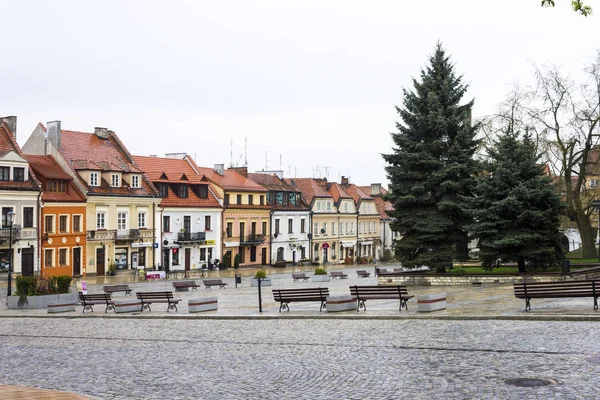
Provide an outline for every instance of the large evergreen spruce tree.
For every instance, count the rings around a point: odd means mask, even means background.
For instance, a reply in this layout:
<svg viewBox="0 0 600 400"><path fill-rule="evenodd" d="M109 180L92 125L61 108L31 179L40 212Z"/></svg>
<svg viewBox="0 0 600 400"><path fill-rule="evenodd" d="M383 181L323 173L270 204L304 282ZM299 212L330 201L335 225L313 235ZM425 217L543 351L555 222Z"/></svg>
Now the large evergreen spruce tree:
<svg viewBox="0 0 600 400"><path fill-rule="evenodd" d="M395 107L402 121L395 123L399 132L391 134L395 144L392 154L383 155L390 184L390 192L387 198L394 205L392 229L401 234L401 238L395 242L395 251L402 264L407 267L428 266L440 272L452 267L453 260L467 259L468 253L468 237L464 227L471 222L466 204L475 186L474 178L479 170L479 164L473 159L478 143L475 138L477 127L471 125L470 119L473 102L460 103L468 87L454 71L454 67L439 42L427 67L421 71L420 81L413 79L414 91L404 90L403 107Z"/></svg>
<svg viewBox="0 0 600 400"><path fill-rule="evenodd" d="M525 272L529 269L543 268L557 262L561 255L559 227L559 215L561 211L561 203L559 195L551 179L545 174L543 166L539 165L535 145L528 134L521 141L509 128L509 132L502 134L490 149L485 172L478 179L473 211L474 222L469 228L471 234L479 239L480 258L484 266L490 266L500 258L503 262L517 262L520 272Z"/></svg>

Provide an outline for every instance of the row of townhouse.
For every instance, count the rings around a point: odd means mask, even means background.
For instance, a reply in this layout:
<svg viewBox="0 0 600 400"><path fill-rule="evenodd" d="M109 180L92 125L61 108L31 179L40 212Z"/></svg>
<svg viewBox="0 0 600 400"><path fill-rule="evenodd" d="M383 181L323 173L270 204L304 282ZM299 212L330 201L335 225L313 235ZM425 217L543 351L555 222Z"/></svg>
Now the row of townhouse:
<svg viewBox="0 0 600 400"><path fill-rule="evenodd" d="M223 163L210 168L198 166L192 158L184 153L169 154L164 157L131 155L114 131L96 127L93 133L63 130L60 120L38 125L21 149L16 143L16 116L1 119L0 132L0 208L2 212L2 226L0 232L0 268L5 268L13 256L14 272L26 275L105 275L110 269L131 270L144 267L171 270L187 270L206 267L218 262L250 266L307 261L328 263L361 257L378 258L391 246L393 237L389 230L390 220L386 213L391 207L383 198L385 191L377 184L360 188L344 178L340 184L321 179L284 179L281 171L249 173L246 167L225 169ZM11 215L16 217L11 226L9 219Z"/></svg>

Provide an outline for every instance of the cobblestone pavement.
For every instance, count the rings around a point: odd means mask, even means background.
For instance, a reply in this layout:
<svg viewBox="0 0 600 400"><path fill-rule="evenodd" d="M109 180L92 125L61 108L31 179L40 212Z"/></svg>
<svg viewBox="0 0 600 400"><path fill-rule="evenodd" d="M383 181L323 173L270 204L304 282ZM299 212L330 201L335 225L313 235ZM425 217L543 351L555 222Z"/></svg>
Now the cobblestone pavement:
<svg viewBox="0 0 600 400"><path fill-rule="evenodd" d="M5 317L0 325L1 354L0 361L0 384L18 385L63 390L102 399L469 399L600 399L600 340L600 326L597 322L565 321L489 321L280 319L188 320L184 319L46 318L19 318ZM548 386L526 388L509 385L505 381L512 378L538 378L556 381Z"/></svg>

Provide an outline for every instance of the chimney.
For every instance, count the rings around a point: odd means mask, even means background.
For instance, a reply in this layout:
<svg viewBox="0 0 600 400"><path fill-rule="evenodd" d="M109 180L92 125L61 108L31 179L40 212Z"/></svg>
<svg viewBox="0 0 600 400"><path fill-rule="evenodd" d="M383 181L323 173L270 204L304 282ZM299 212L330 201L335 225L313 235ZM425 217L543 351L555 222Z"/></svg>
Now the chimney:
<svg viewBox="0 0 600 400"><path fill-rule="evenodd" d="M47 140L51 143L56 150L61 151L61 121L51 121L47 123L47 129L46 136Z"/></svg>
<svg viewBox="0 0 600 400"><path fill-rule="evenodd" d="M165 158L178 159L183 160L187 154L188 153L182 152L179 152L175 153L165 153Z"/></svg>
<svg viewBox="0 0 600 400"><path fill-rule="evenodd" d="M381 194L381 184L379 183L373 183L369 186L371 187L370 191L370 195L373 196L380 196Z"/></svg>
<svg viewBox="0 0 600 400"><path fill-rule="evenodd" d="M2 117L1 116L0 121L6 123L14 138L16 141L17 131L17 117L15 116L8 116L6 117Z"/></svg>
<svg viewBox="0 0 600 400"><path fill-rule="evenodd" d="M344 176L341 176L341 185L344 186L348 185L349 183L349 178Z"/></svg>
<svg viewBox="0 0 600 400"><path fill-rule="evenodd" d="M94 129L94 133L97 137L101 139L106 140L109 138L109 131L107 128L99 127L95 127Z"/></svg>
<svg viewBox="0 0 600 400"><path fill-rule="evenodd" d="M326 191L328 190L327 187L327 178L315 178L314 181Z"/></svg>
<svg viewBox="0 0 600 400"><path fill-rule="evenodd" d="M247 167L230 167L229 169L233 170L237 172L241 175L247 178L248 176L248 172Z"/></svg>
<svg viewBox="0 0 600 400"><path fill-rule="evenodd" d="M214 164L214 171L218 174L222 176L224 176L224 164Z"/></svg>

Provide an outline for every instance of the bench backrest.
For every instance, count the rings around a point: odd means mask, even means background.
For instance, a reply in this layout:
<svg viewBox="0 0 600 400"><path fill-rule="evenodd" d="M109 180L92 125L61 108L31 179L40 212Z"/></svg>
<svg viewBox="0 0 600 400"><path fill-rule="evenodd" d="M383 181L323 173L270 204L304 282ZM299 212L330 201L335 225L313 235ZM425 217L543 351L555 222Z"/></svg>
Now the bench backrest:
<svg viewBox="0 0 600 400"><path fill-rule="evenodd" d="M388 273L388 270L385 268L381 268L377 271L380 273Z"/></svg>
<svg viewBox="0 0 600 400"><path fill-rule="evenodd" d="M596 296L600 295L600 280L580 280L576 281L541 282L526 282L514 283L514 293L517 298L523 298L557 294L579 296Z"/></svg>
<svg viewBox="0 0 600 400"><path fill-rule="evenodd" d="M295 278L303 278L307 277L305 273L292 273L292 277Z"/></svg>
<svg viewBox="0 0 600 400"><path fill-rule="evenodd" d="M111 300L111 295L110 293L90 294L84 294L80 292L79 294L79 298L82 302L105 301L107 302Z"/></svg>
<svg viewBox="0 0 600 400"><path fill-rule="evenodd" d="M164 299L172 299L173 297L173 292L169 291L162 291L158 292L137 292L136 295L138 299L143 300Z"/></svg>
<svg viewBox="0 0 600 400"><path fill-rule="evenodd" d="M173 287L178 288L186 287L190 287L197 286L196 282L194 281L189 280L187 281L176 281L172 282Z"/></svg>
<svg viewBox="0 0 600 400"><path fill-rule="evenodd" d="M341 271L333 271L329 273L331 274L329 275L334 276L341 276L346 275Z"/></svg>
<svg viewBox="0 0 600 400"><path fill-rule="evenodd" d="M223 284L223 281L220 279L209 279L207 280L203 280L204 284L213 285Z"/></svg>
<svg viewBox="0 0 600 400"><path fill-rule="evenodd" d="M104 287L104 291L125 291L130 290L129 285L125 284L118 284L114 285L105 285Z"/></svg>
<svg viewBox="0 0 600 400"><path fill-rule="evenodd" d="M398 298L401 296L408 296L407 286L401 285L373 285L359 286L355 285L350 287L350 291L352 296L362 297L367 296L388 296L392 298Z"/></svg>
<svg viewBox="0 0 600 400"><path fill-rule="evenodd" d="M329 288L324 288L319 287L315 288L288 289L274 289L272 290L275 301L279 301L288 299L299 298L313 298L325 301L327 296L329 296Z"/></svg>

